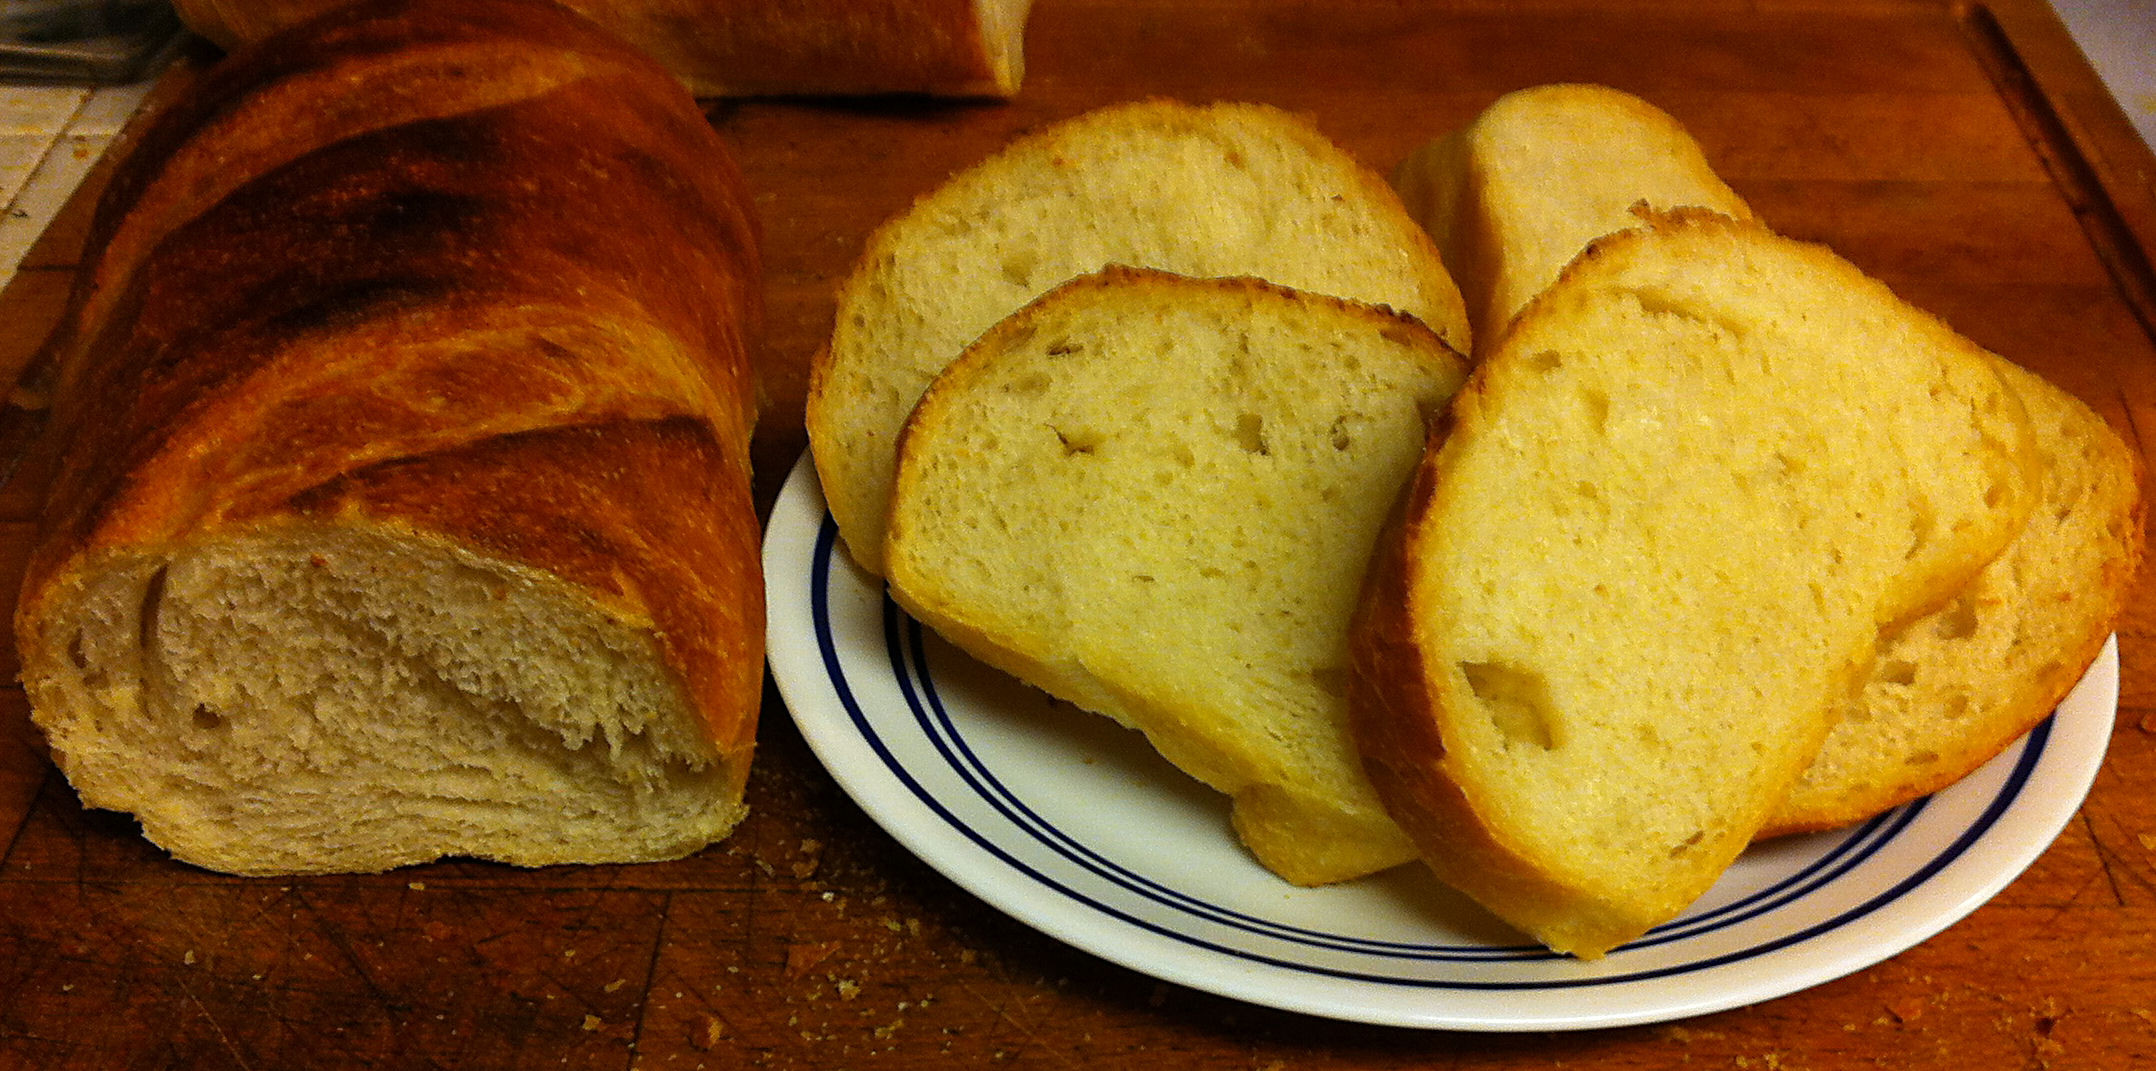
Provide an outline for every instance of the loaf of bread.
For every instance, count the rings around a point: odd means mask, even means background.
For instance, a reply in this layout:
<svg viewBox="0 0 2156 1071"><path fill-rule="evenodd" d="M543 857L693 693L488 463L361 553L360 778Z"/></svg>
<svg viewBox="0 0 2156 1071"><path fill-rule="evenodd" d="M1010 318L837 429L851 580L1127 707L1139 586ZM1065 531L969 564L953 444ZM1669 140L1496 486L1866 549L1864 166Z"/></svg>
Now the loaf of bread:
<svg viewBox="0 0 2156 1071"><path fill-rule="evenodd" d="M1354 630L1351 705L1359 747L1378 793L1439 876L1553 949L1592 958L1681 913L1748 845L1813 758L1847 694L1862 681L1881 633L1950 599L2018 533L2038 494L2039 468L2027 417L1990 356L1828 251L1711 213L1687 211L1599 239L1516 318L1462 389L1374 559Z"/></svg>
<svg viewBox="0 0 2156 1071"><path fill-rule="evenodd" d="M560 0L565 4L657 60L699 97L913 94L968 98L1005 98L1015 95L1023 79L1023 37L1031 0L909 0L903 4L868 0ZM175 10L189 28L228 50L244 46L351 0L175 0Z"/></svg>
<svg viewBox="0 0 2156 1071"><path fill-rule="evenodd" d="M1468 344L1461 300L1432 245L1383 181L1301 120L1267 106L1146 101L1101 108L1031 134L949 180L877 230L840 292L832 339L812 362L805 423L822 488L851 556L878 574L899 429L930 379L986 329L1059 282L1118 263L1197 276L1250 276L1292 288L1389 306L1423 320L1462 353Z"/></svg>
<svg viewBox="0 0 2156 1071"><path fill-rule="evenodd" d="M739 819L762 687L762 589L746 448L756 412L749 352L761 314L757 231L739 175L693 101L651 60L562 9L516 0L406 0L344 9L228 58L131 145L96 215L71 310L46 349L54 386L51 428L64 450L26 572L15 627L32 715L86 805L133 812L149 838L186 862L243 874L376 870L458 854L527 865L676 858L726 835Z"/></svg>
<svg viewBox="0 0 2156 1071"><path fill-rule="evenodd" d="M1599 85L1561 83L1520 89L1498 99L1466 126L1419 147L1397 166L1392 178L1411 214L1430 232L1464 296L1475 337L1481 345L1493 345L1506 323L1595 237L1636 224L1635 209L1703 208L1738 218L1751 218L1750 208L1718 177L1687 130L1664 111L1633 95Z"/></svg>
<svg viewBox="0 0 2156 1071"><path fill-rule="evenodd" d="M1464 362L1420 322L1376 307L1310 295L1247 279L1200 280L1151 271L1116 269L1062 285L994 327L935 379L904 429L886 553L890 592L903 607L966 650L1059 697L1138 729L1174 764L1233 799L1232 827L1263 865L1299 885L1341 881L1413 860L1416 850L1389 818L1361 772L1345 720L1346 627L1376 532L1422 450L1426 415L1438 410L1464 377Z"/></svg>
<svg viewBox="0 0 2156 1071"><path fill-rule="evenodd" d="M2027 406L2044 463L2043 502L2014 544L1945 607L1903 629L1877 658L1858 700L1848 708L1817 759L1762 834L1824 829L1853 822L1943 788L1995 754L2048 714L2092 662L2114 625L2142 551L2137 462L2118 434L2086 406L2039 377L1999 358L1999 370ZM1520 90L1501 97L1466 127L1419 148L1395 171L1395 181L1412 213L1437 236L1478 316L1477 339L1487 344L1517 309L1591 242L1610 231L1641 225L1639 207L1698 206L1742 219L1752 212L1709 166L1704 152L1677 121L1637 97L1607 87L1559 84Z"/></svg>
<svg viewBox="0 0 2156 1071"><path fill-rule="evenodd" d="M1832 730L1817 757L1770 818L1762 836L1827 829L1853 823L1944 788L1993 757L2052 712L2094 661L2119 620L2145 547L2138 458L2106 421L2078 399L2032 373L2001 359L1997 367L2028 410L2043 465L2041 499L2014 542L1945 606L1899 630L1879 652L1862 692Z"/></svg>

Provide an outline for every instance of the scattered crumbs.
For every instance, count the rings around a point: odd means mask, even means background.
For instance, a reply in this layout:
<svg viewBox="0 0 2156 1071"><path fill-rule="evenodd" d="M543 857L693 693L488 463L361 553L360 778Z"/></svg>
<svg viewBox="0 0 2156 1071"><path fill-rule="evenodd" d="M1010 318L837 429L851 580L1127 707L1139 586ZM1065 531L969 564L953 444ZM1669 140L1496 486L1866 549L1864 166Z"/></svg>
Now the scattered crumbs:
<svg viewBox="0 0 2156 1071"><path fill-rule="evenodd" d="M895 918L886 916L880 920L881 924L889 931L895 933L903 932L903 925Z"/></svg>
<svg viewBox="0 0 2156 1071"><path fill-rule="evenodd" d="M905 921L905 929L909 936L919 937L922 931L922 925L921 920L917 917L908 917Z"/></svg>
<svg viewBox="0 0 2156 1071"><path fill-rule="evenodd" d="M413 881L408 883L408 889L412 891L423 891L427 888L423 881Z"/></svg>
<svg viewBox="0 0 2156 1071"><path fill-rule="evenodd" d="M1679 1044L1690 1044L1693 1038L1692 1032L1687 1027L1672 1025L1660 1027L1657 1032L1663 1040Z"/></svg>
<svg viewBox="0 0 2156 1071"><path fill-rule="evenodd" d="M716 1017L707 1015L704 1020L702 1030L691 1037L691 1044L704 1051L709 1051L717 1047L725 1034L723 1022Z"/></svg>
<svg viewBox="0 0 2156 1071"><path fill-rule="evenodd" d="M841 979L835 983L838 994L844 1000L852 1000L857 998L861 987L857 981L850 979Z"/></svg>
<svg viewBox="0 0 2156 1071"><path fill-rule="evenodd" d="M570 948L565 950L561 953L563 958L574 958L577 954L577 950Z"/></svg>
<svg viewBox="0 0 2156 1071"><path fill-rule="evenodd" d="M627 979L621 978L608 983L602 987L604 992L609 993L613 993L617 991L627 984Z"/></svg>
<svg viewBox="0 0 2156 1071"><path fill-rule="evenodd" d="M816 943L798 942L789 946L786 955L785 974L790 978L799 978L833 955L838 949L838 941Z"/></svg>
<svg viewBox="0 0 2156 1071"><path fill-rule="evenodd" d="M836 898L835 892L827 890L821 894L821 898L825 903L833 902Z"/></svg>
<svg viewBox="0 0 2156 1071"><path fill-rule="evenodd" d="M1925 1000L1916 994L1888 1002L1887 1010L1896 1022L1906 1024L1914 1021L1922 1015L1925 1007Z"/></svg>
<svg viewBox="0 0 2156 1071"><path fill-rule="evenodd" d="M886 1025L875 1028L873 1034L878 1040L889 1040L904 1024L905 1020L901 1017Z"/></svg>
<svg viewBox="0 0 2156 1071"><path fill-rule="evenodd" d="M961 964L972 965L976 963L978 959L978 955L975 950L969 948L961 950L959 957Z"/></svg>
<svg viewBox="0 0 2156 1071"><path fill-rule="evenodd" d="M63 993L73 992L74 984L63 984L60 988Z"/></svg>
<svg viewBox="0 0 2156 1071"><path fill-rule="evenodd" d="M196 954L192 949L185 951L183 958L183 964L188 965L192 965L196 963Z"/></svg>
<svg viewBox="0 0 2156 1071"><path fill-rule="evenodd" d="M789 868L796 879L806 879L815 873L820 864L820 853L823 847L820 841L813 839L803 839L798 846L802 858Z"/></svg>
<svg viewBox="0 0 2156 1071"><path fill-rule="evenodd" d="M587 1032L599 1030L603 1025L603 1021L598 1016L591 1014L586 1014L583 1019L582 1028Z"/></svg>

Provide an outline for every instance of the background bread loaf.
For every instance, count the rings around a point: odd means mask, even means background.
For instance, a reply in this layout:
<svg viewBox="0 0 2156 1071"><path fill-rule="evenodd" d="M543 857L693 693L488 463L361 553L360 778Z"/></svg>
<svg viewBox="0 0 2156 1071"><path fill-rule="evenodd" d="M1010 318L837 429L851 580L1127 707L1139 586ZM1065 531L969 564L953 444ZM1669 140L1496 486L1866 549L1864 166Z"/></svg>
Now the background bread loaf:
<svg viewBox="0 0 2156 1071"><path fill-rule="evenodd" d="M756 228L736 171L692 100L658 66L562 9L511 0L414 0L345 9L230 58L134 145L100 206L71 312L49 345L56 437L66 451L40 523L15 622L25 688L57 761L88 805L134 812L151 838L191 863L243 873L377 869L461 853L527 864L678 857L726 834L739 818L760 693L763 612L746 444L756 415L749 352L760 314Z"/></svg>
<svg viewBox="0 0 2156 1071"><path fill-rule="evenodd" d="M656 59L698 96L836 95L906 93L959 97L1010 97L1023 80L1023 35L1031 0L909 0L903 4L870 0L563 0L564 4ZM187 26L228 50L246 45L352 0L175 0L175 8Z"/></svg>

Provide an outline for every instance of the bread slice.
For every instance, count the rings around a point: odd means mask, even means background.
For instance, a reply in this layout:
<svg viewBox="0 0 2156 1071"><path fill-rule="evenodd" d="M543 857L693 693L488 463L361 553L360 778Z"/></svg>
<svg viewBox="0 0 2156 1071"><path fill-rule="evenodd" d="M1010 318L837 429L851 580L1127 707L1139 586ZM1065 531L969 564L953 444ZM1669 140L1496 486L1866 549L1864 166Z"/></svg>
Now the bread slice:
<svg viewBox="0 0 2156 1071"><path fill-rule="evenodd" d="M1751 209L1712 170L1701 147L1675 118L1637 96L1599 85L1561 83L1520 89L1500 97L1467 126L1419 147L1395 169L1393 180L1411 214L1430 232L1462 291L1477 344L1490 347L1510 319L1595 237L1640 224L1634 209L1703 208L1741 219L1752 218Z"/></svg>
<svg viewBox="0 0 2156 1071"><path fill-rule="evenodd" d="M1356 624L1351 709L1366 768L1381 796L1439 876L1553 949L1593 958L1682 912L1750 842L1817 750L1840 703L1862 679L1880 631L1946 600L2004 548L2032 507L2038 480L2027 417L1988 355L1829 252L1725 217L1694 211L1601 238L1518 317L1450 407L1448 429L1420 467L1375 560Z"/></svg>
<svg viewBox="0 0 2156 1071"><path fill-rule="evenodd" d="M2014 542L1943 608L1908 624L1884 647L1858 700L1830 733L1820 753L1775 812L1762 835L1822 830L1855 822L1946 787L1986 761L2048 715L2094 661L2118 620L2145 548L2139 461L2110 425L2078 399L2036 375L2001 359L1998 367L2028 409L2043 458L2042 498Z"/></svg>
<svg viewBox="0 0 2156 1071"><path fill-rule="evenodd" d="M1380 176L1364 168L1307 123L1271 107L1234 103L1194 106L1168 100L1104 107L1034 133L956 176L876 231L840 292L832 337L811 365L805 420L822 488L848 549L859 564L878 574L899 428L930 379L983 331L1033 298L1066 280L1115 263L1198 276L1252 276L1298 289L1383 304L1420 318L1463 353L1468 341L1459 295L1431 245Z"/></svg>
<svg viewBox="0 0 2156 1071"><path fill-rule="evenodd" d="M2048 470L2043 479L2045 504L2011 550L1946 607L1906 628L1875 662L1870 680L1764 834L1821 829L1852 822L1944 787L1987 759L2048 713L2095 657L2117 616L2125 587L2140 557L2139 500L2131 453L2085 405L2001 358L2000 369L2030 408ZM1400 165L1393 178L1411 212L1432 232L1468 299L1479 344L1491 346L1513 314L1596 237L1641 224L1640 211L1693 205L1743 219L1752 211L1709 166L1705 152L1675 119L1637 96L1601 86L1557 83L1515 91L1494 102L1468 126L1425 145Z"/></svg>
<svg viewBox="0 0 2156 1071"><path fill-rule="evenodd" d="M1232 826L1261 863L1298 885L1344 880L1413 860L1415 853L1362 777L1345 721L1346 626L1375 534L1424 443L1424 416L1440 407L1464 377L1464 362L1419 322L1384 310L1244 280L1202 280L1121 268L1065 284L992 329L935 380L904 430L887 547L890 592L904 607L967 651L1059 697L1138 729L1174 764L1233 799Z"/></svg>

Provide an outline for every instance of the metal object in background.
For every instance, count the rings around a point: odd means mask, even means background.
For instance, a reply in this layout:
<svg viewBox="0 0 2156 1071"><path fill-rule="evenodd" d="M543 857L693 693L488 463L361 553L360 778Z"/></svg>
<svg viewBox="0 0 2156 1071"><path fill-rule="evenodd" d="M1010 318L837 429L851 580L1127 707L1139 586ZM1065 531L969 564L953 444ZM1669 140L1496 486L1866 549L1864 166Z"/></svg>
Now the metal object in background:
<svg viewBox="0 0 2156 1071"><path fill-rule="evenodd" d="M0 80L90 83L126 82L138 77L181 36L182 27L166 0L0 0Z"/></svg>

